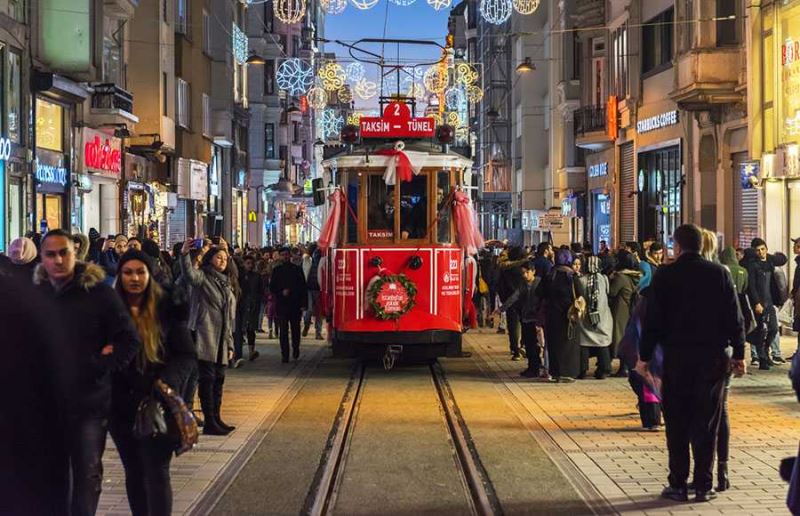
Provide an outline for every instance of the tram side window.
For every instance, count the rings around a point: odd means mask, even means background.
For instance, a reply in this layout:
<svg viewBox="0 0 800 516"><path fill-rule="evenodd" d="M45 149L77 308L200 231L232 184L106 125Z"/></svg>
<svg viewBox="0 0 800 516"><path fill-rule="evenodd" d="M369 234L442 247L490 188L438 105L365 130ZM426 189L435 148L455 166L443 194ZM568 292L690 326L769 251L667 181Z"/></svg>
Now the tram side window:
<svg viewBox="0 0 800 516"><path fill-rule="evenodd" d="M422 239L426 238L429 224L428 219L428 208L427 175L421 174L416 176L409 182L403 182L400 187L400 227L401 239Z"/></svg>
<svg viewBox="0 0 800 516"><path fill-rule="evenodd" d="M437 174L437 200L436 207L438 219L437 226L437 240L441 243L450 243L451 239L451 207L445 208L444 206L449 197L451 192L449 171L442 171Z"/></svg>
<svg viewBox="0 0 800 516"><path fill-rule="evenodd" d="M354 173L348 173L347 194L347 201L350 207L346 210L347 232L347 243L354 244L358 243L358 225L357 221L353 216L354 213L358 213L359 185L359 176Z"/></svg>
<svg viewBox="0 0 800 516"><path fill-rule="evenodd" d="M368 217L368 237L371 239L392 239L394 236L394 216L395 212L394 193L394 187L386 185L381 175L370 175L368 179L367 191Z"/></svg>

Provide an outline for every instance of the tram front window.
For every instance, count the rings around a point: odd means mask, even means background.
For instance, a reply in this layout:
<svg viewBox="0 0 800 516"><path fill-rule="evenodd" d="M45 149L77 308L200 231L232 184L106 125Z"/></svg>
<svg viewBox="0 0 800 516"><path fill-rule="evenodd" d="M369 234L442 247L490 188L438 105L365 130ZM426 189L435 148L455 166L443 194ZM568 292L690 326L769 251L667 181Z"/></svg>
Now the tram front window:
<svg viewBox="0 0 800 516"><path fill-rule="evenodd" d="M423 239L427 237L428 221L428 206L427 175L417 175L409 182L403 182L400 187L400 233L401 239Z"/></svg>
<svg viewBox="0 0 800 516"><path fill-rule="evenodd" d="M358 210L359 188L359 176L352 172L347 175L347 201L350 207L346 209L345 213L347 228L347 243L354 244L358 242L358 226L357 221L353 216Z"/></svg>
<svg viewBox="0 0 800 516"><path fill-rule="evenodd" d="M395 212L394 195L394 187L386 185L381 175L371 175L368 179L368 191L367 195L368 211L368 237L371 239L392 239L394 236L394 216Z"/></svg>
<svg viewBox="0 0 800 516"><path fill-rule="evenodd" d="M450 197L450 179L448 170L437 173L437 199L436 206L438 219L437 228L437 240L441 243L450 243L451 239L450 228L450 217L451 210L444 206Z"/></svg>

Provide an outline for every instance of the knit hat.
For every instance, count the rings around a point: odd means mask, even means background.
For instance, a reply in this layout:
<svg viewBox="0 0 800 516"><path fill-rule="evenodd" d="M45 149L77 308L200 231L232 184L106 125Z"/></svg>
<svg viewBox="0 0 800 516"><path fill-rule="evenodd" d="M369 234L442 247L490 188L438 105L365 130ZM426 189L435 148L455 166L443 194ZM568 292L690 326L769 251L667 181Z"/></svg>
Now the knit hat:
<svg viewBox="0 0 800 516"><path fill-rule="evenodd" d="M19 237L12 241L9 246L8 253L9 257L14 264L19 265L24 265L33 261L38 254L36 246L31 238Z"/></svg>
<svg viewBox="0 0 800 516"><path fill-rule="evenodd" d="M90 240L94 241L100 238L101 236L99 232L94 228L90 228L88 235Z"/></svg>
<svg viewBox="0 0 800 516"><path fill-rule="evenodd" d="M155 260L159 260L161 253L158 243L151 239L142 239L142 251L148 255Z"/></svg>
<svg viewBox="0 0 800 516"><path fill-rule="evenodd" d="M150 274L152 275L154 271L154 263L152 258L145 253L141 251L130 249L123 254L120 258L117 267L117 274L119 274L125 264L126 263L133 260L138 260L144 263Z"/></svg>

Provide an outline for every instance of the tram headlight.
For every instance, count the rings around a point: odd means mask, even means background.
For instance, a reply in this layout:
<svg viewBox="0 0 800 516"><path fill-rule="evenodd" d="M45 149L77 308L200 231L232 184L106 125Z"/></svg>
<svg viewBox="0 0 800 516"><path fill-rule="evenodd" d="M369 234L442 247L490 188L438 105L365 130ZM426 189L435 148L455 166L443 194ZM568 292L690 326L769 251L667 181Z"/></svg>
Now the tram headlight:
<svg viewBox="0 0 800 516"><path fill-rule="evenodd" d="M416 255L412 256L409 260L409 268L413 270L417 270L422 267L423 262L422 258L420 256Z"/></svg>

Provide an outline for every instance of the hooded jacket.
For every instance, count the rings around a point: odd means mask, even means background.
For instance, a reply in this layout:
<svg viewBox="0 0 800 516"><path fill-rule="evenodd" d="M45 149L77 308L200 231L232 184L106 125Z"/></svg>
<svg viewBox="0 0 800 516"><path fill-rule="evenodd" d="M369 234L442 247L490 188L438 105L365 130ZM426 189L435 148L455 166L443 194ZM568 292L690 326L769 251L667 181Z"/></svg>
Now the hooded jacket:
<svg viewBox="0 0 800 516"><path fill-rule="evenodd" d="M736 252L733 246L727 246L720 254L720 263L726 266L731 273L732 279L738 294L745 294L748 288L748 274L747 269L741 266L736 259Z"/></svg>
<svg viewBox="0 0 800 516"><path fill-rule="evenodd" d="M80 250L76 257L80 261L86 261L88 255L90 250L90 242L89 237L81 233L77 233L72 236L80 241Z"/></svg>
<svg viewBox="0 0 800 516"><path fill-rule="evenodd" d="M73 279L58 291L53 287L43 266L39 264L34 273L34 282L43 294L54 301L53 325L64 330L63 337L71 352L68 359L77 372L66 396L67 410L69 414L85 417L107 417L110 408L111 398L111 372L124 370L140 350L140 341L128 312L116 292L104 282L105 275L102 269L96 265L83 262L77 262ZM103 356L101 350L108 344L113 345L113 353Z"/></svg>

